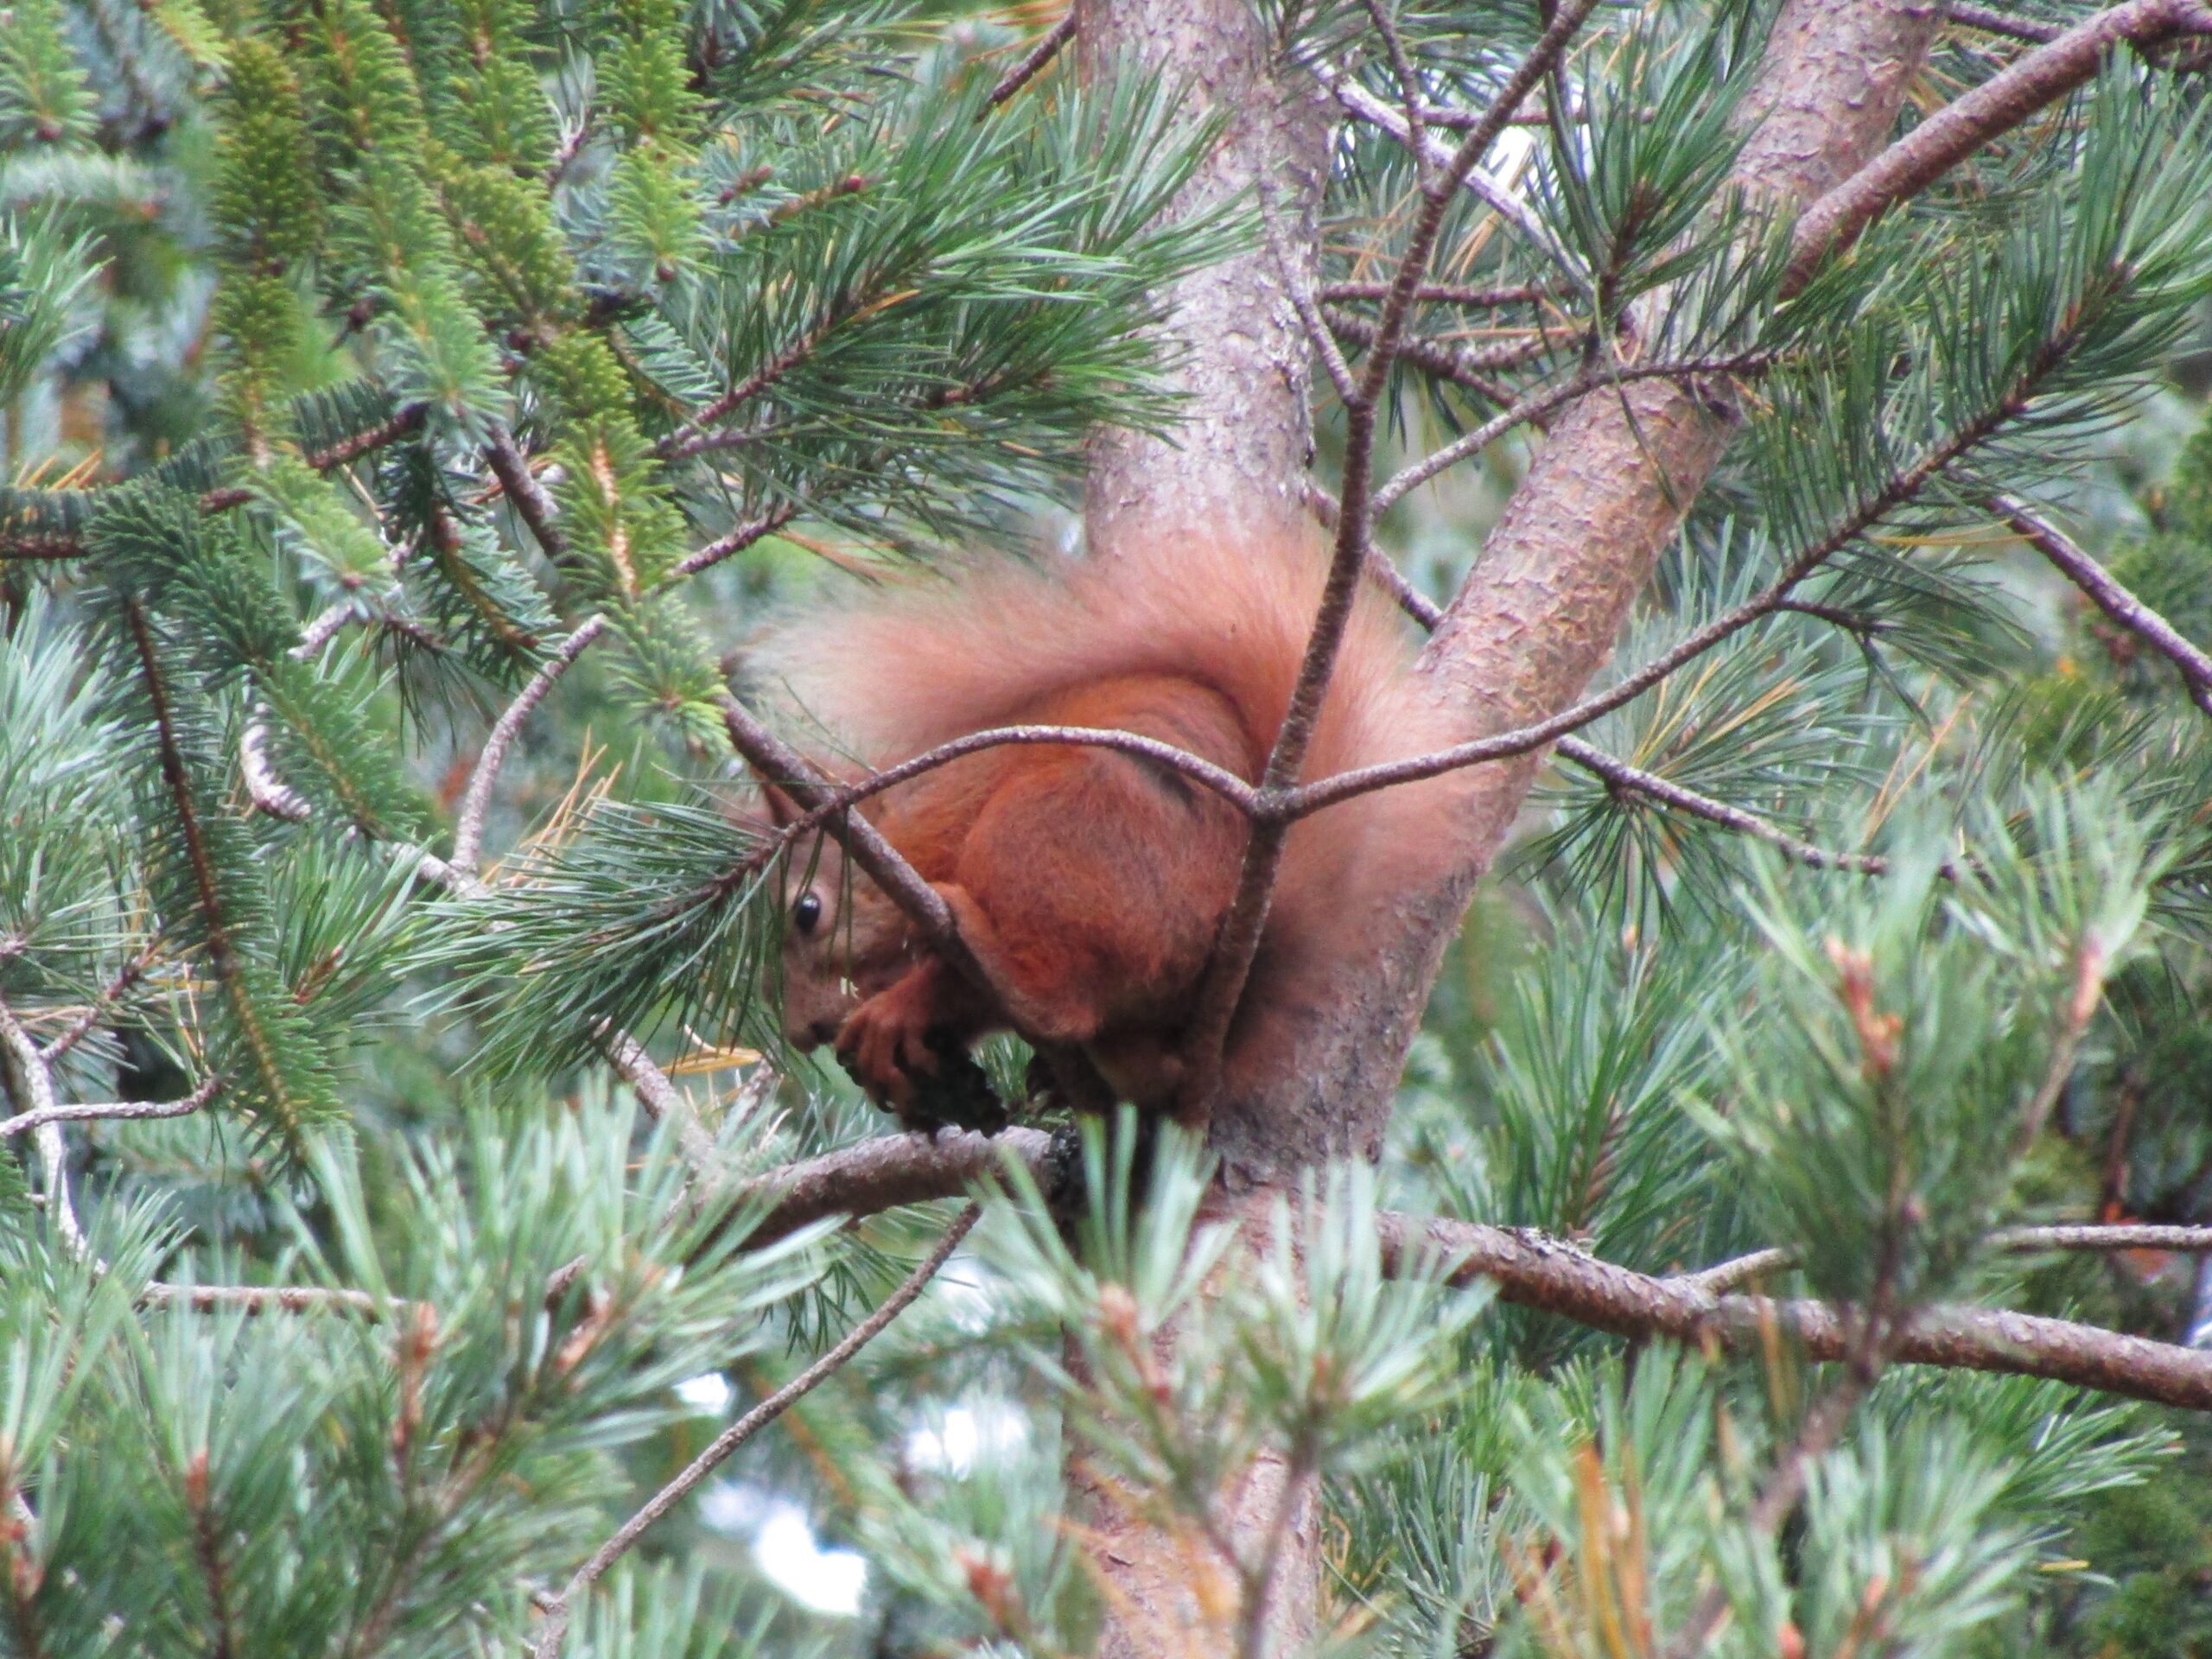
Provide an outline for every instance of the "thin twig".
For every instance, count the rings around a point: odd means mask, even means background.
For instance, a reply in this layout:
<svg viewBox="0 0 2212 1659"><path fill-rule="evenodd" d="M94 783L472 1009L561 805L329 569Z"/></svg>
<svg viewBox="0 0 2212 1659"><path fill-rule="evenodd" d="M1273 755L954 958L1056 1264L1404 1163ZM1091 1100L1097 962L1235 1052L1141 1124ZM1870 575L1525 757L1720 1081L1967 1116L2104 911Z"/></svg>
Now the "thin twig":
<svg viewBox="0 0 2212 1659"><path fill-rule="evenodd" d="M1573 277L1574 264L1528 206L1478 168L1462 181L1465 188L1511 224L1522 236ZM1308 60L1308 67L1335 99L1353 116L1387 132L1402 143L1409 142L1409 130L1402 115L1335 67L1317 59ZM1421 160L1435 166L1447 165L1451 153L1432 136L1422 148Z"/></svg>
<svg viewBox="0 0 2212 1659"><path fill-rule="evenodd" d="M524 721L582 652L604 632L607 625L605 615L594 615L569 634L549 660L542 665L493 724L472 774L458 814L450 866L458 872L474 874L480 861L482 836L492 791L499 770Z"/></svg>
<svg viewBox="0 0 2212 1659"><path fill-rule="evenodd" d="M1348 402L1357 395L1356 380L1308 283L1303 264L1292 257L1281 234L1274 192L1263 188L1261 195L1262 228L1290 298L1313 347L1338 396Z"/></svg>
<svg viewBox="0 0 2212 1659"><path fill-rule="evenodd" d="M717 1169L715 1146L688 1099L632 1035L614 1030L601 1035L601 1047L618 1074L629 1084L651 1117L657 1121L674 1121L679 1152L695 1178L711 1178Z"/></svg>
<svg viewBox="0 0 2212 1659"><path fill-rule="evenodd" d="M795 1378L732 1424L616 1530L575 1573L546 1609L546 1624L534 1650L534 1659L556 1659L576 1608L591 1587L641 1535L691 1491L740 1446L851 1359L918 1298L979 1218L981 1207L971 1202L948 1228L929 1255L881 1306Z"/></svg>
<svg viewBox="0 0 2212 1659"><path fill-rule="evenodd" d="M220 1092L222 1079L212 1076L203 1080L188 1096L168 1102L124 1102L45 1106L0 1121L0 1141L60 1122L97 1121L129 1121L172 1118L188 1116L206 1107Z"/></svg>
<svg viewBox="0 0 2212 1659"><path fill-rule="evenodd" d="M1636 365L1598 365L1553 387L1529 394L1446 446L1411 463L1375 490L1373 512L1379 516L1408 493L1462 461L1479 454L1516 426L1541 422L1545 416L1593 391L1650 378L1696 379L1757 373L1772 360L1764 353L1747 353L1738 357Z"/></svg>
<svg viewBox="0 0 2212 1659"><path fill-rule="evenodd" d="M799 514L799 505L795 501L781 503L694 552L673 566L665 580L671 582L695 575L747 548L791 522Z"/></svg>
<svg viewBox="0 0 2212 1659"><path fill-rule="evenodd" d="M1756 814L1688 788L1621 760L1572 735L1559 738L1556 749L1564 757L1605 779L1610 785L1645 796L1672 808L1774 846L1792 859L1815 868L1834 868L1866 874L1886 874L1890 861L1881 855L1834 851L1802 840Z"/></svg>
<svg viewBox="0 0 2212 1659"><path fill-rule="evenodd" d="M1426 138L1421 84L1395 24L1395 18L1381 0L1365 0L1369 16L1384 43L1385 52L1400 89L1408 130L1407 143L1418 156L1424 149Z"/></svg>
<svg viewBox="0 0 2212 1659"><path fill-rule="evenodd" d="M1483 346L1464 346L1446 340L1402 336L1395 350L1395 359L1416 366L1427 374L1465 386L1501 404L1512 400L1482 371L1521 367L1549 355L1574 335L1571 329L1536 327L1516 332L1520 336ZM1343 306L1325 306L1323 316L1332 335L1363 347L1372 347L1379 326Z"/></svg>
<svg viewBox="0 0 2212 1659"><path fill-rule="evenodd" d="M119 971L117 976L80 1014L41 1053L49 1066L75 1046L93 1029L101 1017L142 978L159 956L162 943L157 931Z"/></svg>
<svg viewBox="0 0 2212 1659"><path fill-rule="evenodd" d="M354 599L350 595L330 604L303 629L300 641L287 652L294 660L310 660L334 637L347 626L360 618L361 613Z"/></svg>
<svg viewBox="0 0 2212 1659"><path fill-rule="evenodd" d="M698 412L655 445L655 456L664 461L687 459L716 445L716 435L709 429L806 361L832 329L868 308L862 306L841 308L807 329L753 372L700 409Z"/></svg>
<svg viewBox="0 0 2212 1659"><path fill-rule="evenodd" d="M384 1318L397 1306L391 1299L355 1288L287 1286L184 1285L154 1281L144 1287L138 1301L143 1306L180 1306L202 1313L230 1308L254 1315L270 1312L301 1313L337 1307L365 1313L375 1319Z"/></svg>
<svg viewBox="0 0 2212 1659"><path fill-rule="evenodd" d="M1955 3L1947 8L1946 19L1950 23L2040 45L2054 40L2063 31L2061 25L2036 22L1982 6Z"/></svg>
<svg viewBox="0 0 2212 1659"><path fill-rule="evenodd" d="M2146 1250L2190 1255L2212 1255L2212 1227L2161 1224L2062 1224L1999 1229L1983 1241L1989 1248L2010 1254ZM1706 1269L1671 1276L1663 1282L1716 1296L1743 1284L1795 1268L1795 1257L1786 1249L1770 1248L1734 1258Z"/></svg>
<svg viewBox="0 0 2212 1659"><path fill-rule="evenodd" d="M998 81L988 96L987 107L993 110L1003 105L1039 74L1075 36L1078 22L1071 4L1070 10L1042 36L1036 45Z"/></svg>
<svg viewBox="0 0 2212 1659"><path fill-rule="evenodd" d="M2212 657L2187 639L2164 618L2110 575L2104 567L2024 502L2000 495L1992 502L2004 521L2072 582L2105 615L2164 655L2181 675L2191 701L2206 714L2212 715Z"/></svg>

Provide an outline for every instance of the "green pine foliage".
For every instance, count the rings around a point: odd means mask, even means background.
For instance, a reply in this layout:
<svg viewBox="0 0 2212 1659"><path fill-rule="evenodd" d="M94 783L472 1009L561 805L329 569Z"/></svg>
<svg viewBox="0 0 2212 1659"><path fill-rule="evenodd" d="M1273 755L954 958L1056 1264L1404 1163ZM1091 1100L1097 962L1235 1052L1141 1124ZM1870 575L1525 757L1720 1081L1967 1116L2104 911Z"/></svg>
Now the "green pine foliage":
<svg viewBox="0 0 2212 1659"><path fill-rule="evenodd" d="M776 959L787 900L812 874L751 816L722 704L823 561L863 570L1032 545L1068 524L1092 429L1175 423L1153 321L1168 282L1262 241L1259 200L1169 213L1219 130L1182 124L1173 85L1081 84L1065 60L1001 103L991 89L1052 16L918 0L12 0L0 23L0 1117L55 1096L124 1109L0 1147L0 1655L476 1655L525 1651L571 1570L739 1411L788 1382L903 1280L950 1216L915 1206L747 1249L758 1174L885 1128L831 1072L780 1052ZM1606 7L1491 161L1520 221L1455 193L1389 395L1388 460L1408 464L1572 378L1681 361L1739 427L1597 690L1754 603L1758 617L1578 735L1733 823L1556 757L1439 986L1378 1167L1323 1171L1281 1200L1275 1244L1219 1295L1205 1158L1178 1135L1087 1120L1058 1145L1068 1191L1015 1169L942 1283L670 1514L578 1606L566 1652L598 1659L1081 1652L1105 1611L1063 1483L1064 1452L1192 1546L1195 1643L1266 1575L1249 1542L1220 1548L1224 1487L1265 1455L1319 1493L1330 1653L1654 1656L1717 1589L1713 1656L2192 1656L2212 1641L2202 1424L2034 1377L1811 1361L1778 1323L1756 1351L1692 1352L1492 1299L1439 1258L1385 1267L1381 1211L1500 1224L1653 1276L1777 1249L1753 1287L1848 1304L1899 1327L1935 1302L2005 1306L2178 1341L2212 1320L2212 1284L2190 1258L2000 1249L1998 1228L2095 1219L2212 1223L2212 741L2168 663L2063 589L1999 524L2000 498L2077 508L2109 570L2199 645L2212 647L2212 427L2177 388L2212 289L2212 139L2201 81L2131 56L1878 222L1796 293L1784 238L1729 181L1771 5ZM1406 70L1440 115L1484 107L1553 13L1517 0L1380 7L1263 4L1283 52L1401 108ZM1349 121L1329 151L1318 312L1357 359L1409 233L1419 181L1399 141ZM1496 505L1459 474L1394 489L1377 539L1440 597L1466 569ZM1918 92L1932 102L1986 79L2018 46L1949 26ZM1838 1399L1785 1526L1758 1522L1760 1491ZM2113 454L2190 426L2138 499ZM1316 403L1324 479L1343 412ZM1009 1095L1027 1052L986 1056ZM1480 463L1510 484L1519 435Z"/></svg>

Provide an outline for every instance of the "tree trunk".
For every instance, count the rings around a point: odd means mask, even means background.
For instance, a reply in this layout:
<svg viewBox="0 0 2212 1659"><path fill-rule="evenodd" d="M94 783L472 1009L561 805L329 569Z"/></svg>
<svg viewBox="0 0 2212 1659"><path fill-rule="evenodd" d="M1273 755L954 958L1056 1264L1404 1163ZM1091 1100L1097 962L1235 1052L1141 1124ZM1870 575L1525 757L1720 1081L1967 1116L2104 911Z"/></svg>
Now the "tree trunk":
<svg viewBox="0 0 2212 1659"><path fill-rule="evenodd" d="M1732 426L1727 390L1650 382L1589 397L1561 415L1422 658L1422 671L1474 715L1478 732L1501 731L1549 715L1578 696L1606 658L1661 550L1725 450ZM1430 878L1386 914L1357 920L1329 999L1290 1018L1244 1021L1210 1129L1230 1179L1221 1205L1258 1224L1274 1184L1324 1159L1377 1153L1404 1058L1446 944L1540 769L1535 754L1466 775ZM1190 397L1173 442L1122 432L1095 440L1086 505L1090 545L1105 556L1133 537L1211 523L1306 536L1304 485L1310 446L1310 353L1272 251L1264 245L1185 280L1166 296L1166 328L1185 353L1179 375ZM1279 64L1248 0L1077 0L1084 71L1135 63L1189 83L1196 109L1233 111L1224 140L1191 194L1205 203L1265 176L1281 238L1294 257L1313 261L1328 124L1317 92L1298 70ZM1873 154L1888 134L1941 20L1941 6L1905 0L1785 0L1745 114L1759 124L1738 165L1742 181L1788 212L1840 181ZM1100 1653L1125 1659L1205 1644L1204 1585L1193 1582L1189 1543L1149 1529L1078 1477L1109 1609ZM1310 1493L1294 1526L1268 1621L1266 1652L1287 1656L1311 1641L1319 1586L1319 1529ZM1255 1536L1274 1511L1281 1471L1261 1469L1238 1497L1234 1531Z"/></svg>
<svg viewBox="0 0 2212 1659"><path fill-rule="evenodd" d="M1302 489L1312 441L1309 346L1274 254L1264 242L1183 279L1165 296L1164 330L1181 359L1171 379L1186 400L1169 437L1103 429L1092 439L1085 501L1086 541L1100 555L1194 524L1232 524L1260 544L1315 534ZM1077 0L1078 68L1090 79L1132 70L1181 92L1187 118L1224 119L1224 136L1189 188L1180 210L1195 213L1266 186L1285 248L1313 269L1331 122L1328 105L1309 78L1278 81L1274 39L1250 0Z"/></svg>
<svg viewBox="0 0 2212 1659"><path fill-rule="evenodd" d="M1588 396L1559 417L1422 658L1422 669L1475 716L1477 735L1509 729L1555 713L1579 696L1606 658L1659 553L1724 451L1732 429L1725 386L1695 391L1656 380ZM1373 1156L1379 1147L1403 1060L1446 944L1539 772L1540 755L1481 767L1467 775L1431 881L1390 912L1370 919L1375 937L1354 940L1329 1005L1266 1027L1263 1053L1231 1055L1229 1093L1214 1109L1215 1143L1241 1174L1262 1181L1326 1156ZM1747 118L1760 123L1739 160L1738 178L1788 212L1849 175L1881 146L1932 40L1942 9L1915 0L1787 0L1769 42L1759 83L1746 102Z"/></svg>

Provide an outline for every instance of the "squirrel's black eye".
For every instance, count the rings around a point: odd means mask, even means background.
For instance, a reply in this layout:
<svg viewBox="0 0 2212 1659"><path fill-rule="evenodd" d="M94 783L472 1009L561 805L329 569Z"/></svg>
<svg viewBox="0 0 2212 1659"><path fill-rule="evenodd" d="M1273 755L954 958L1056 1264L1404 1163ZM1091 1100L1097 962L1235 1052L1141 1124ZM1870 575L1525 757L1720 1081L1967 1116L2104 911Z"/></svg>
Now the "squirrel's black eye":
<svg viewBox="0 0 2212 1659"><path fill-rule="evenodd" d="M822 901L817 894L809 892L798 899L793 908L792 918L801 936L810 936L819 923L823 907Z"/></svg>

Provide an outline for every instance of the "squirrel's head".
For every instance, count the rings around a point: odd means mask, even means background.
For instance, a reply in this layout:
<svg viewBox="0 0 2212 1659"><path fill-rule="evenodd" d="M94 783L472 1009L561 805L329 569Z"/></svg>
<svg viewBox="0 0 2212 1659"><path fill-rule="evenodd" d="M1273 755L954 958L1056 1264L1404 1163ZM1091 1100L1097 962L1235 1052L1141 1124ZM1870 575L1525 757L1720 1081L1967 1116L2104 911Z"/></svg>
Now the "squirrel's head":
<svg viewBox="0 0 2212 1659"><path fill-rule="evenodd" d="M783 891L782 1025L785 1040L804 1052L834 1041L845 1019L861 1001L886 988L906 970L912 932L906 917L849 858L835 838L818 830L798 839L787 855ZM763 784L762 793L776 826L785 829L804 815L794 801L774 785Z"/></svg>

